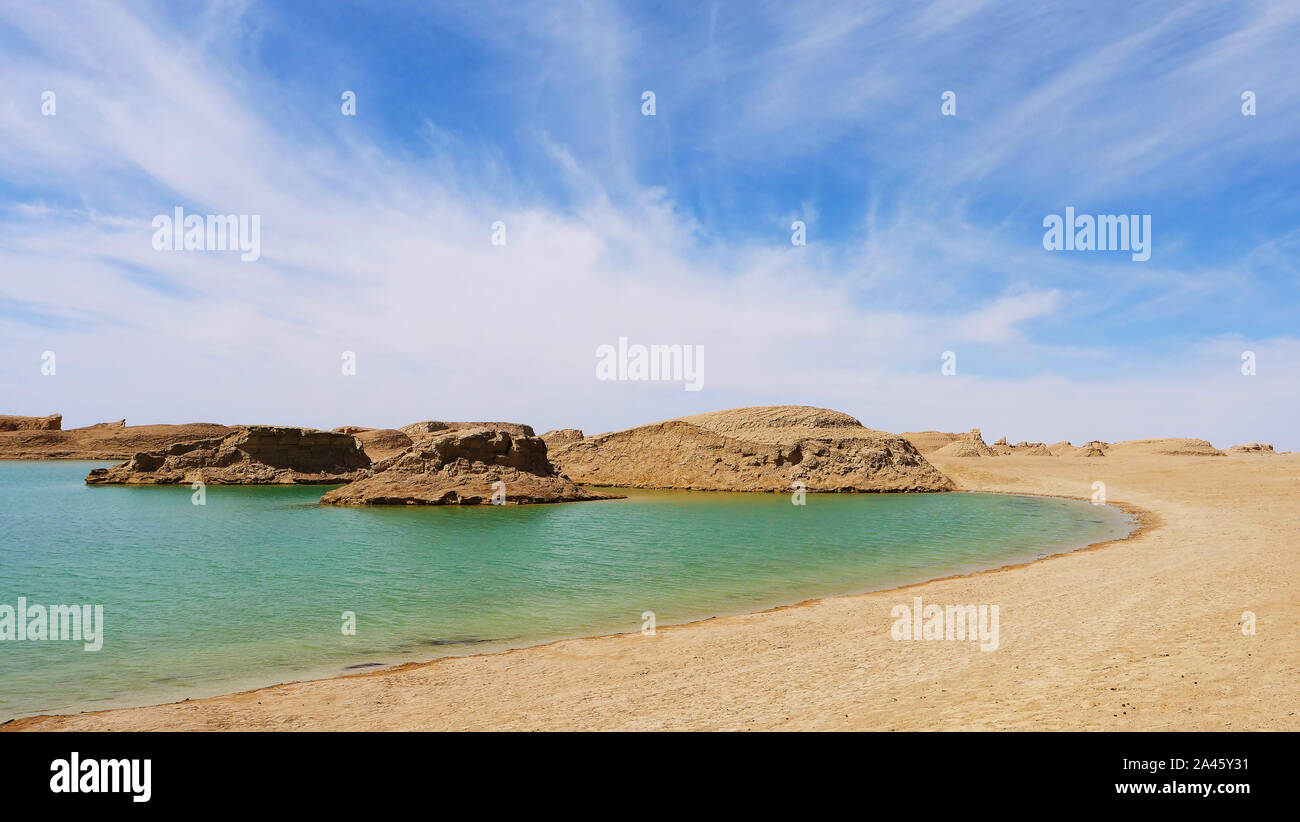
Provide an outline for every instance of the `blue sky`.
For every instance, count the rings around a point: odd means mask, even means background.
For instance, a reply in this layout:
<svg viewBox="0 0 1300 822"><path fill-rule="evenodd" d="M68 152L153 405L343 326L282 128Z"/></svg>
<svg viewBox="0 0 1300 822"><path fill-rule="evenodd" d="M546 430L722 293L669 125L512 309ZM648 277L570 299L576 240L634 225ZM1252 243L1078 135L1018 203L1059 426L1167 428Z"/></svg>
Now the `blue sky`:
<svg viewBox="0 0 1300 822"><path fill-rule="evenodd" d="M1204 436L1223 446L1254 438L1300 449L1288 425L1300 396L1296 282L1300 245L1300 7L1287 3L940 3L499 3L123 3L64 8L9 3L0 15L0 414L64 412L70 426L104 419L390 425L430 418L494 418L597 432L715 408L784 402L832 406L885 430L970 429L1027 440ZM594 349L617 340L705 345L705 391L684 393L680 384L597 382ZM180 205L192 213L261 214L263 257L253 264L225 252L155 252L150 220ZM1151 214L1152 256L1144 263L1115 252L1045 252L1042 219L1069 206L1083 213ZM340 115L342 91L357 93L357 117ZM793 219L807 223L808 245L790 245ZM506 247L488 242L494 220L508 224ZM357 376L340 375L343 350L357 353ZM941 352L957 352L958 374L940 374ZM58 375L40 375L45 350L57 352ZM1244 350L1257 352L1257 375L1239 373ZM57 93L57 115L41 116L44 90ZM956 93L957 115L941 116L941 94ZM641 115L643 91L656 93L656 116ZM1242 92L1256 94L1257 115L1242 116Z"/></svg>

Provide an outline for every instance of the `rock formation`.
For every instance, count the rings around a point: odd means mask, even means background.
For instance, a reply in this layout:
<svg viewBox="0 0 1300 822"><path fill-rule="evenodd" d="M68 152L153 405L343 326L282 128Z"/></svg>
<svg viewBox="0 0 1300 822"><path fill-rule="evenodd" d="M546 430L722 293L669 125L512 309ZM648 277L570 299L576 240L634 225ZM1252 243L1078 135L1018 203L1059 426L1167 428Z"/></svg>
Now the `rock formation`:
<svg viewBox="0 0 1300 822"><path fill-rule="evenodd" d="M559 445L584 440L584 433L579 429L560 429L550 431L542 435L549 448L553 448Z"/></svg>
<svg viewBox="0 0 1300 822"><path fill-rule="evenodd" d="M60 423L51 422L52 428L36 429L0 430L0 458L31 460L66 459L93 460L127 460L135 453L165 449L175 444L223 436L239 429L220 425L201 423L166 425L127 426L124 419L75 429L63 430ZM59 414L48 418L25 418L30 419L59 420Z"/></svg>
<svg viewBox="0 0 1300 822"><path fill-rule="evenodd" d="M930 454L949 444L966 436L960 434L928 430L916 432L906 432L899 435L910 442L921 454Z"/></svg>
<svg viewBox="0 0 1300 822"><path fill-rule="evenodd" d="M1052 456L1052 452L1041 442L1031 442L1023 441L1009 448L1011 455L1026 456Z"/></svg>
<svg viewBox="0 0 1300 822"><path fill-rule="evenodd" d="M1089 458L1106 456L1109 445L1103 441L1091 441L1067 453L1068 456L1082 457Z"/></svg>
<svg viewBox="0 0 1300 822"><path fill-rule="evenodd" d="M1050 456L1054 454L1043 443L1022 441L1014 445L1009 444L1007 436L1003 436L991 446L985 444L979 429L972 429L967 434L961 434L933 431L911 432L901 435L910 442L923 454L933 454L945 457L1014 456Z"/></svg>
<svg viewBox="0 0 1300 822"><path fill-rule="evenodd" d="M958 435L952 442L933 452L936 456L959 457L974 457L997 456L997 452L983 441L982 434L979 429L972 429L967 435Z"/></svg>
<svg viewBox="0 0 1300 822"><path fill-rule="evenodd" d="M414 444L412 438L398 429L376 429L357 426L341 426L332 430L336 433L348 434L360 441L364 450L373 463L397 454Z"/></svg>
<svg viewBox="0 0 1300 822"><path fill-rule="evenodd" d="M85 481L89 484L179 484L200 480L208 484L314 484L346 482L358 476L372 464L355 436L309 429L267 426L252 426L223 437L175 444L163 450L137 453L127 462L116 467L93 469Z"/></svg>
<svg viewBox="0 0 1300 822"><path fill-rule="evenodd" d="M1007 438L1003 435L991 448L998 456L1051 456L1052 454L1043 443L1022 441L1014 445L1008 443Z"/></svg>
<svg viewBox="0 0 1300 822"><path fill-rule="evenodd" d="M58 413L43 417L35 417L0 415L0 432L25 431L61 431L62 416Z"/></svg>
<svg viewBox="0 0 1300 822"><path fill-rule="evenodd" d="M518 423L500 422L459 422L437 421L430 420L414 423L404 426L399 430L414 440L428 435L454 431L484 428L495 430L505 431L513 436L536 437L534 430L530 426Z"/></svg>
<svg viewBox="0 0 1300 822"><path fill-rule="evenodd" d="M789 492L794 482L802 482L808 491L841 492L932 491L952 490L954 484L934 467L909 442L896 435L866 428L851 416L831 410L802 406L768 406L721 411L680 418L593 437L577 438L573 429L550 433L547 437L551 458L563 472L578 482L591 485L709 490Z"/></svg>
<svg viewBox="0 0 1300 822"><path fill-rule="evenodd" d="M1224 452L1219 450L1206 440L1190 438L1158 438L1123 441L1108 446L1107 452L1117 455L1140 454L1174 456L1223 456Z"/></svg>
<svg viewBox="0 0 1300 822"><path fill-rule="evenodd" d="M586 490L559 472L548 459L546 443L539 436L517 433L522 426L511 425L516 431L490 427L450 428L437 432L417 433L419 439L405 450L374 465L367 475L349 484L326 493L320 501L329 504L401 504L424 505L460 504L465 505L492 504L494 492L503 494L500 504L508 505L608 499L618 496Z"/></svg>
<svg viewBox="0 0 1300 822"><path fill-rule="evenodd" d="M1276 453L1272 444L1252 442L1234 446L1228 449L1229 453L1240 454L1272 455Z"/></svg>

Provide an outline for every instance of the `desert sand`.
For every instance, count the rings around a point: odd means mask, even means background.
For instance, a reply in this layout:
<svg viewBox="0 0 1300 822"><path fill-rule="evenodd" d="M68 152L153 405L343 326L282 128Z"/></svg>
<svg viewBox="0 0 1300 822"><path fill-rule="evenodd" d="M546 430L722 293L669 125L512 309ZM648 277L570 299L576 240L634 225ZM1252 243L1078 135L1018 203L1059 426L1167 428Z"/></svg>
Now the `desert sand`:
<svg viewBox="0 0 1300 822"><path fill-rule="evenodd" d="M632 634L564 641L505 653L456 658L169 705L13 721L4 730L705 729L1298 730L1300 721L1300 455L1171 456L1114 452L1098 460L1016 455L985 459L929 457L963 489L1091 498L1094 481L1105 482L1110 501L1141 514L1145 526L1130 538L1018 566L882 592L813 601L798 606L659 629L655 636ZM987 653L968 641L893 641L890 609L919 595L928 603L1000 605L1000 648ZM1242 635L1244 611L1257 615L1257 634Z"/></svg>

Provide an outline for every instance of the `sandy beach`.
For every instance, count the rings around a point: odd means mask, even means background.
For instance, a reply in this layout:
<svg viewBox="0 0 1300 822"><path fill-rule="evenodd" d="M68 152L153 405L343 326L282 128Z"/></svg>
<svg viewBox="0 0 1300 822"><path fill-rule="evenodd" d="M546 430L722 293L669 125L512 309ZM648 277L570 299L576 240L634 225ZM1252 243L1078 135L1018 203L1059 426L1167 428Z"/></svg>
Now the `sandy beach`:
<svg viewBox="0 0 1300 822"><path fill-rule="evenodd" d="M655 636L626 635L570 640L504 653L459 658L161 706L16 720L2 730L966 730L1298 730L1300 718L1300 455L1232 455L1220 457L1113 455L1095 459L1062 457L930 458L960 489L1091 498L1094 480L1105 482L1109 501L1139 513L1145 526L1131 538L1023 565L889 591L814 601L778 610L661 628ZM969 641L894 641L890 609L917 596L937 604L997 604L1000 609L1000 648L986 653ZM1245 636L1240 626L1245 610L1257 617L1257 634Z"/></svg>

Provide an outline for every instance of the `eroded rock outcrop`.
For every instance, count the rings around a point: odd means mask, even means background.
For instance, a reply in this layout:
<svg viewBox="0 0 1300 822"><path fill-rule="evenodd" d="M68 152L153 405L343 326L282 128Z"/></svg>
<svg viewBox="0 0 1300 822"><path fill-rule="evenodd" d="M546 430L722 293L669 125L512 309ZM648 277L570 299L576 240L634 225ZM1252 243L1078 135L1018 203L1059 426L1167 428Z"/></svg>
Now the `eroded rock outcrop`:
<svg viewBox="0 0 1300 822"><path fill-rule="evenodd" d="M25 431L61 431L62 414L53 414L42 417L37 417L6 415L0 415L0 432Z"/></svg>
<svg viewBox="0 0 1300 822"><path fill-rule="evenodd" d="M85 481L89 484L175 484L202 481L208 484L316 484L346 482L360 475L372 464L356 437L338 433L299 428L268 426L252 426L223 437L175 444L163 450L137 453L126 463L110 468L93 469Z"/></svg>
<svg viewBox="0 0 1300 822"><path fill-rule="evenodd" d="M412 438L398 429L376 429L357 426L341 426L334 429L333 432L352 435L361 442L362 447L373 463L397 454L414 444Z"/></svg>
<svg viewBox="0 0 1300 822"><path fill-rule="evenodd" d="M486 429L505 431L513 436L531 437L536 436L531 426L518 423L502 422L458 422L429 420L410 424L398 429L414 440L431 435L439 435L445 432L487 428Z"/></svg>
<svg viewBox="0 0 1300 822"><path fill-rule="evenodd" d="M1051 456L1052 454L1043 443L1022 441L1013 445L1008 443L1007 439L1004 435L990 447L998 456Z"/></svg>
<svg viewBox="0 0 1300 822"><path fill-rule="evenodd" d="M417 434L419 440L399 454L376 463L364 477L326 493L320 501L327 504L392 505L466 505L493 504L494 492L500 504L510 505L610 499L618 496L587 490L561 474L549 460L546 443L539 436L491 427L448 429Z"/></svg>
<svg viewBox="0 0 1300 822"><path fill-rule="evenodd" d="M580 441L584 439L584 433L579 429L560 429L553 430L541 435L546 442L549 448L553 448L559 445Z"/></svg>
<svg viewBox="0 0 1300 822"><path fill-rule="evenodd" d="M1010 447L1010 455L1027 456L1052 456L1052 453L1043 442L1032 442L1022 441Z"/></svg>
<svg viewBox="0 0 1300 822"><path fill-rule="evenodd" d="M979 429L971 429L967 435L959 435L953 441L933 452L937 456L960 457L982 457L997 456L998 452L986 444ZM1006 444L1004 437L1002 443Z"/></svg>
<svg viewBox="0 0 1300 822"><path fill-rule="evenodd" d="M967 435L931 430L914 432L905 432L899 435L909 441L921 454L930 454Z"/></svg>
<svg viewBox="0 0 1300 822"><path fill-rule="evenodd" d="M929 491L951 490L954 484L928 462L913 445L897 435L869 429L848 414L806 406L768 406L721 411L675 419L593 437L576 438L561 431L547 437L552 461L573 480L591 485L709 490L789 492L794 482L802 482L809 491L838 492Z"/></svg>
<svg viewBox="0 0 1300 822"><path fill-rule="evenodd" d="M1103 441L1091 441L1070 451L1066 456L1082 457L1086 458L1105 457L1109 448L1109 444Z"/></svg>
<svg viewBox="0 0 1300 822"><path fill-rule="evenodd" d="M1207 440L1192 438L1150 438L1117 442L1107 447L1107 452L1117 455L1139 454L1173 456L1223 456L1224 452L1216 448Z"/></svg>
<svg viewBox="0 0 1300 822"><path fill-rule="evenodd" d="M84 427L64 430L60 427L37 429L0 430L0 458L30 460L75 459L86 460L126 460L136 453L164 449L176 444L223 436L239 429L232 427L206 423L171 425L126 426L124 419Z"/></svg>
<svg viewBox="0 0 1300 822"><path fill-rule="evenodd" d="M1240 454L1249 454L1272 455L1276 453L1272 444L1252 442L1239 445L1233 446L1228 449L1229 453Z"/></svg>

